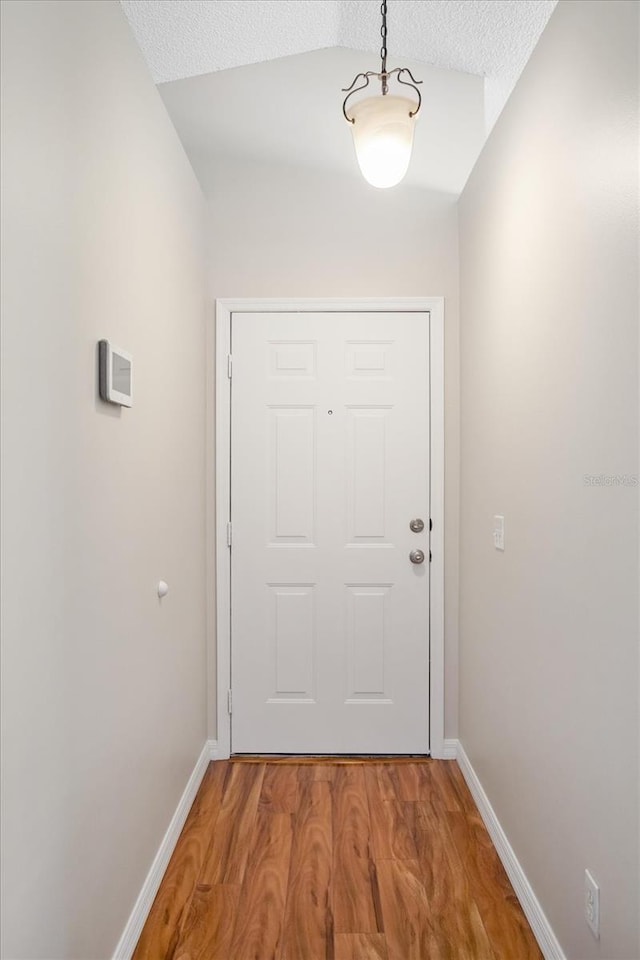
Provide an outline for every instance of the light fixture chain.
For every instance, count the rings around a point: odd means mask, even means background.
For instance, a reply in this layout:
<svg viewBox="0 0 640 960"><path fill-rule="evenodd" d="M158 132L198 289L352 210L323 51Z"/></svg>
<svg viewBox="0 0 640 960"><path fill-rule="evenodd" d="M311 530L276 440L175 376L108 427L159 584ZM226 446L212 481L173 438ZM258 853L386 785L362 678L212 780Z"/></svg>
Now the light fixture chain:
<svg viewBox="0 0 640 960"><path fill-rule="evenodd" d="M386 95L388 91L387 78L387 0L382 0L380 11L382 18L382 23L380 32L382 39L382 45L380 53L381 57L381 72L382 94Z"/></svg>
<svg viewBox="0 0 640 960"><path fill-rule="evenodd" d="M416 80L409 69L405 67L397 67L391 71L387 71L387 40L388 36L387 21L387 15L388 7L387 0L381 0L380 10L382 21L380 32L382 43L380 52L381 60L381 72L369 71L358 73L349 87L342 88L347 95L342 103L342 111L345 119L352 127L356 122L356 118L348 114L347 105L352 96L366 89L369 85L371 78L380 79L382 90L382 97L387 96L389 79L394 77L398 83L411 88L417 94L417 101L408 112L408 117L414 119L420 110L422 100L418 85L422 85L422 81ZM407 106L412 107L411 102L405 99ZM370 104L370 99L365 102Z"/></svg>

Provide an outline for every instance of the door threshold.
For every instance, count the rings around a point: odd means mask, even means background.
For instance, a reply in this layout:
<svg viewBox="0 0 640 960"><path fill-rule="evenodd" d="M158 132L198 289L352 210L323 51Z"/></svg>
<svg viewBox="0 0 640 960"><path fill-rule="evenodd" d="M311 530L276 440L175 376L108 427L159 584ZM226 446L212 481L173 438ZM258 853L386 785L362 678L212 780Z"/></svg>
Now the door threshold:
<svg viewBox="0 0 640 960"><path fill-rule="evenodd" d="M302 765L307 764L326 764L341 765L371 763L427 763L432 761L428 754L352 754L348 755L324 754L232 754L229 759L234 763L273 763Z"/></svg>

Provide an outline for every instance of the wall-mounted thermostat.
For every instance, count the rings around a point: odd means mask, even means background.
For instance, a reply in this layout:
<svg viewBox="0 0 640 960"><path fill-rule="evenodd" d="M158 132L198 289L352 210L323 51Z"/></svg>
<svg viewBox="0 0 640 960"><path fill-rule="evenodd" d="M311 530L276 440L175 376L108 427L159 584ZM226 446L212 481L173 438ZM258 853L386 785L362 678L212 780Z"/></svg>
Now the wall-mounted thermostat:
<svg viewBox="0 0 640 960"><path fill-rule="evenodd" d="M102 399L108 402L128 407L132 407L132 358L131 354L112 345L106 340L99 340L99 392Z"/></svg>

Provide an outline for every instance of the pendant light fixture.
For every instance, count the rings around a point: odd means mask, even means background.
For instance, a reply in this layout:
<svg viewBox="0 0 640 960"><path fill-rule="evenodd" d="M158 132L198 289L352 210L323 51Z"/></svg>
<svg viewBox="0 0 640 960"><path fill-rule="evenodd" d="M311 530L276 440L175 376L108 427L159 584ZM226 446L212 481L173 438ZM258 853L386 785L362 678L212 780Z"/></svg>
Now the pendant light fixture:
<svg viewBox="0 0 640 960"><path fill-rule="evenodd" d="M379 73L373 71L357 74L351 85L343 90L347 95L343 103L343 113L347 122L351 125L357 159L361 171L366 180L375 187L386 188L394 186L402 180L408 168L412 151L415 121L421 105L421 96L417 85L423 82L415 79L408 68L396 68L387 72L387 0L383 0L381 7L382 26L381 69ZM381 94L363 99L352 104L347 113L347 103L354 94L368 87L372 76L381 81ZM389 94L389 82L391 78L415 91L418 97L417 101L408 97Z"/></svg>

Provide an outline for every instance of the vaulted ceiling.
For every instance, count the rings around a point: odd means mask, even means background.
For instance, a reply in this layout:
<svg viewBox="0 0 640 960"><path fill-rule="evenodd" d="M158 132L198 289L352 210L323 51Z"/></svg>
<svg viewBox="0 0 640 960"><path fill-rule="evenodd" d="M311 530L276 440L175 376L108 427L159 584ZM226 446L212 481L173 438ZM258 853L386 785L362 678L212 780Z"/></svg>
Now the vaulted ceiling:
<svg viewBox="0 0 640 960"><path fill-rule="evenodd" d="M157 84L335 46L377 54L380 46L380 5L378 0L120 0ZM485 104L487 127L492 127L554 9L556 0L388 0L389 58L392 67L403 58L485 77Z"/></svg>
<svg viewBox="0 0 640 960"><path fill-rule="evenodd" d="M358 175L350 133L342 116L342 89L361 71L380 69L380 0L120 0L133 31L204 191L211 192L224 176L224 165L241 160ZM388 0L388 66L407 66L422 83L423 108L416 132L412 161L406 183L453 197L460 194L492 127L503 108L555 6L557 0Z"/></svg>

